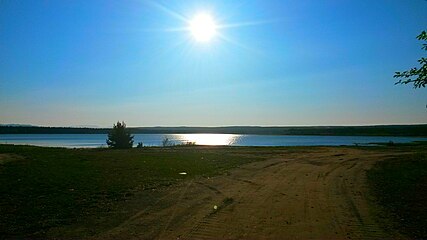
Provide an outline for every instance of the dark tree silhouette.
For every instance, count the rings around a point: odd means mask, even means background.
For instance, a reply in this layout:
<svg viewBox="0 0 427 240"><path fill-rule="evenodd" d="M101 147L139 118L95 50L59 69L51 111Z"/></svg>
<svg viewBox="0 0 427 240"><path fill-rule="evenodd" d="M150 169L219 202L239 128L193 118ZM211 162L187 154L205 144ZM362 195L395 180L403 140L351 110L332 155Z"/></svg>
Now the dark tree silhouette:
<svg viewBox="0 0 427 240"><path fill-rule="evenodd" d="M427 84L427 58L423 57L421 57L418 61L421 66L418 68L415 67L403 72L396 72L394 76L394 78L396 78L401 79L394 84L405 84L412 83L414 84L414 88L418 88L425 87ZM419 35L418 34L417 39L421 41L427 41L427 35L426 31L424 31ZM422 49L427 51L427 45L425 42L422 47Z"/></svg>
<svg viewBox="0 0 427 240"><path fill-rule="evenodd" d="M117 124L113 125L113 128L108 135L108 139L106 140L107 144L110 148L123 149L132 148L134 140L133 141L134 136L131 136L130 132L126 129L126 124L123 122L117 122Z"/></svg>

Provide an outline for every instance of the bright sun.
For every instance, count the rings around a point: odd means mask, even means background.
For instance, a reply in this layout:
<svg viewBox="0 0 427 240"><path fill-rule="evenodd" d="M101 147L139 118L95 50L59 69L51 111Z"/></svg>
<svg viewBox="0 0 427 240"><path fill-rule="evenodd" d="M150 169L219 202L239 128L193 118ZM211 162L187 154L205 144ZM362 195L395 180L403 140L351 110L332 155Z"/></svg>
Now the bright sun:
<svg viewBox="0 0 427 240"><path fill-rule="evenodd" d="M191 20L189 28L191 32L191 33L195 39L196 40L200 42L207 42L209 41L215 36L216 32L217 26L214 20L210 15L205 13L202 13L197 15Z"/></svg>

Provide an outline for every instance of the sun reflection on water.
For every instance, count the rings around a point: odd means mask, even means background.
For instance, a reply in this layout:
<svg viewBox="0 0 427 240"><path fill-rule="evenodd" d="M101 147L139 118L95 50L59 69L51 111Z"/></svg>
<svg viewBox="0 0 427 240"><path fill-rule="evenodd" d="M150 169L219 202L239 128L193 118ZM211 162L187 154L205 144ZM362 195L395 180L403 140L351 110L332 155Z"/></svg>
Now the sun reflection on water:
<svg viewBox="0 0 427 240"><path fill-rule="evenodd" d="M177 134L178 139L183 142L186 143L191 142L196 144L197 145L231 145L236 142L236 141L239 137L239 135L231 134Z"/></svg>

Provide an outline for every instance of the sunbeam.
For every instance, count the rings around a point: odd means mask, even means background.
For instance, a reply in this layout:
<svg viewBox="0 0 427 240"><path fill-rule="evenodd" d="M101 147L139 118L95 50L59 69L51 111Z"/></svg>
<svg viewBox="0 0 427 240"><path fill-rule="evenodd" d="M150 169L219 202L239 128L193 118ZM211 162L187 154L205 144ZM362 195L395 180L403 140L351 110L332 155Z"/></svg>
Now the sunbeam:
<svg viewBox="0 0 427 240"><path fill-rule="evenodd" d="M236 28L250 26L254 26L267 24L276 22L280 21L279 19L275 19L273 20L267 20L251 21L234 23L226 24L222 24L217 26L218 30L219 29Z"/></svg>
<svg viewBox="0 0 427 240"><path fill-rule="evenodd" d="M232 44L238 47L252 52L256 54L263 54L258 50L257 50L245 45L245 44L240 43L232 38L220 33L218 33L218 37L224 41L228 43Z"/></svg>
<svg viewBox="0 0 427 240"><path fill-rule="evenodd" d="M157 2L151 1L147 1L148 4L153 6L159 9L173 17L177 18L178 19L187 23L190 21L186 18L186 17L179 13L168 8L161 4Z"/></svg>

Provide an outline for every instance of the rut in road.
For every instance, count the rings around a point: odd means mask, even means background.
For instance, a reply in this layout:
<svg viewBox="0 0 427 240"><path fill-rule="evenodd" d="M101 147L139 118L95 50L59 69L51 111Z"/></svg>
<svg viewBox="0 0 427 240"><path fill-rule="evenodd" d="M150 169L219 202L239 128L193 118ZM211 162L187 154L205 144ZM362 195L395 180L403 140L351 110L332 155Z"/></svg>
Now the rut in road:
<svg viewBox="0 0 427 240"><path fill-rule="evenodd" d="M377 239L394 237L380 228L369 210L365 173L376 161L386 158L387 154L348 148L325 148L320 151L302 154L296 153L287 155L283 153L272 159L249 164L236 169L227 174L211 178L201 178L193 182L190 187L185 184L173 190L174 194L167 198L163 209L151 209L146 215L134 218L131 222L121 226L121 231L107 235L113 238L120 238L120 233L132 230L134 238L143 239L153 238L158 239L284 239ZM149 236L144 233L142 227L149 227L157 229ZM217 210L212 208L218 206Z"/></svg>

